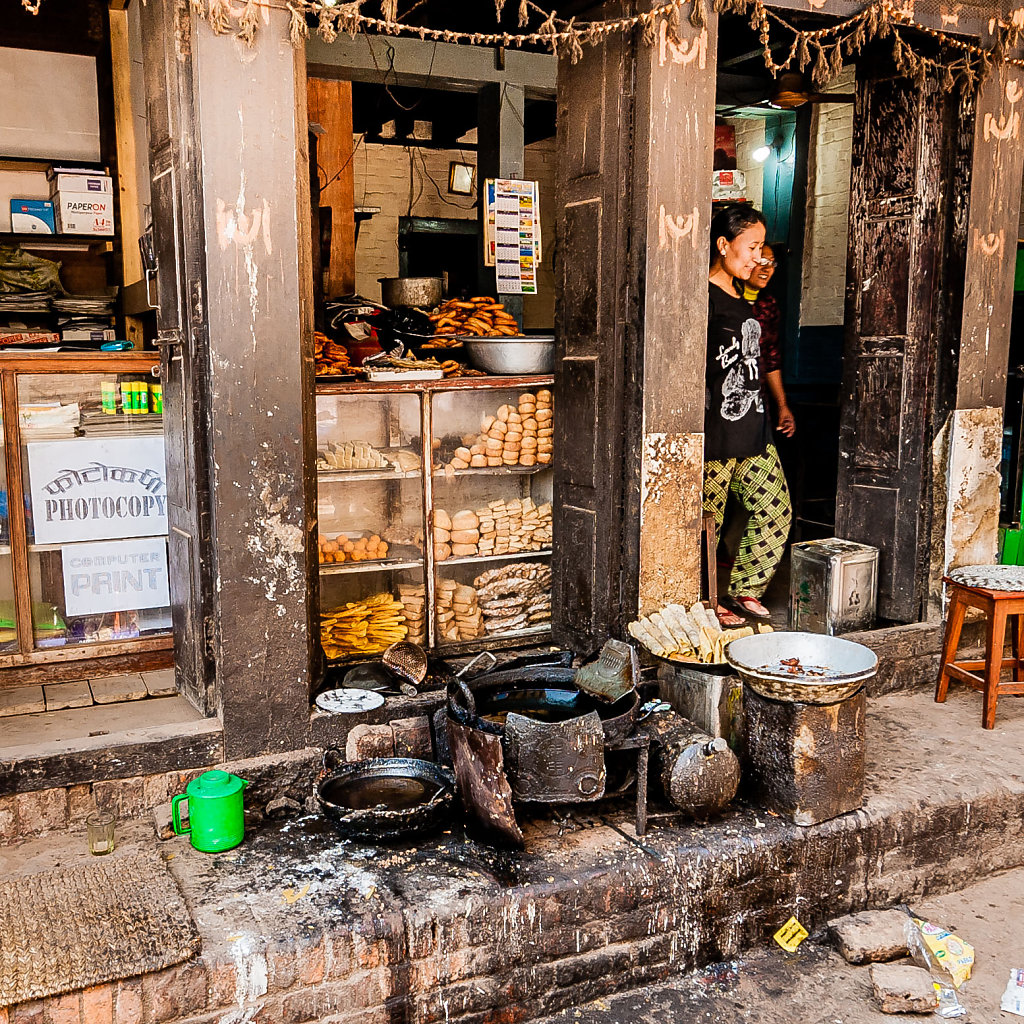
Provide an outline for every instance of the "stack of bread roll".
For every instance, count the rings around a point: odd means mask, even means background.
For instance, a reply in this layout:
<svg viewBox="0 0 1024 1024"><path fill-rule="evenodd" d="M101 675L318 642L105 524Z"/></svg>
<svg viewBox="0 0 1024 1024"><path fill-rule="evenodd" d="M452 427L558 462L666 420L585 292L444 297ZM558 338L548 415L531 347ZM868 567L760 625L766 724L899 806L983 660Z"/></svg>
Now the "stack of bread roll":
<svg viewBox="0 0 1024 1024"><path fill-rule="evenodd" d="M453 557L501 555L544 550L552 543L552 512L550 502L537 506L531 497L512 500L498 499L477 510L463 510L452 515L441 509L434 511L434 546L435 560L440 561Z"/></svg>
<svg viewBox="0 0 1024 1024"><path fill-rule="evenodd" d="M399 599L403 607L403 612L408 630L407 641L423 645L426 641L425 602L425 586L421 584L400 584L398 587Z"/></svg>
<svg viewBox="0 0 1024 1024"><path fill-rule="evenodd" d="M551 601L550 597L551 571L549 566L538 563L514 563L491 569L477 577L474 583L477 593L477 601L483 615L483 627L486 635L498 635L522 631L539 626L550 619Z"/></svg>
<svg viewBox="0 0 1024 1024"><path fill-rule="evenodd" d="M478 604L476 590L472 586L460 584L452 580L438 579L436 590L436 608L438 635L440 639L452 641L472 640L484 634L483 616Z"/></svg>
<svg viewBox="0 0 1024 1024"><path fill-rule="evenodd" d="M451 516L444 510L438 509L433 512L433 539L435 560L442 561L452 557L464 557L478 554L478 545L481 537L479 516L473 510L462 510Z"/></svg>
<svg viewBox="0 0 1024 1024"><path fill-rule="evenodd" d="M523 466L528 467L551 464L553 455L553 424L552 395L550 390L542 389L536 393L528 392L519 395L518 406L502 405L495 415L485 417L481 424L481 432L475 439L470 437L463 440L470 442L457 448L445 469L454 470Z"/></svg>

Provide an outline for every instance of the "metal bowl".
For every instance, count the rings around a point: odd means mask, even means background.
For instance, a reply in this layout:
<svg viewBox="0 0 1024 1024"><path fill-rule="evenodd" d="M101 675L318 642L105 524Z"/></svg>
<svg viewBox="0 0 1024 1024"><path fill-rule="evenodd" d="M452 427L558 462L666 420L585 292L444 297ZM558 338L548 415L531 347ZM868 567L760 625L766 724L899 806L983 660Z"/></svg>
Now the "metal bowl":
<svg viewBox="0 0 1024 1024"><path fill-rule="evenodd" d="M466 337L462 342L473 366L490 374L513 376L551 373L554 363L554 336L550 335L515 337Z"/></svg>
<svg viewBox="0 0 1024 1024"><path fill-rule="evenodd" d="M814 704L829 704L841 701L853 695L877 670L877 658L873 651L861 644L829 635L792 632L774 632L745 637L733 641L726 646L725 657L747 684L760 695L774 700ZM798 659L804 669L824 670L828 673L825 677L784 671L779 664L785 659Z"/></svg>

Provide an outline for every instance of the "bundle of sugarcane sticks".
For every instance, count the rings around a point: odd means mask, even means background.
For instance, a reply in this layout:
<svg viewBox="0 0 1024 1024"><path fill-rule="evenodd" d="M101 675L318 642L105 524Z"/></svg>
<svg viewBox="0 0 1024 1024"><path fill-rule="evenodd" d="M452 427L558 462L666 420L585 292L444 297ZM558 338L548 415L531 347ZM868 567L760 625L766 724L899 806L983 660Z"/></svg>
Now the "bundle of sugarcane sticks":
<svg viewBox="0 0 1024 1024"><path fill-rule="evenodd" d="M383 592L357 602L348 602L342 607L328 611L321 616L321 642L328 659L336 659L348 656L381 653L392 644L405 638L408 632L401 602L396 600L390 593Z"/></svg>

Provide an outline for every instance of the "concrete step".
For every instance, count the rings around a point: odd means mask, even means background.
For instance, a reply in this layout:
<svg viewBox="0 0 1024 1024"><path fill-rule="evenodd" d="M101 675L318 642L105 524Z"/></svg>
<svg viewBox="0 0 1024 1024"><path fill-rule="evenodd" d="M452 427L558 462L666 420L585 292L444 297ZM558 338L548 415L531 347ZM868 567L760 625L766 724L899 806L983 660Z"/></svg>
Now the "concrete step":
<svg viewBox="0 0 1024 1024"><path fill-rule="evenodd" d="M177 840L179 855L171 862L201 925L208 970L230 963L251 978L269 963L268 989L252 998L283 1019L308 1002L321 1016L366 1009L362 1021L462 1022L527 1020L594 997L659 979L699 965L722 961L764 942L793 913L811 929L842 913L952 891L985 875L1024 864L1024 700L1003 699L995 732L981 730L981 696L957 688L945 706L920 693L889 695L871 701L868 728L868 793L864 810L806 829L789 825L754 808L741 808L708 825L655 826L639 847L601 821L601 817L631 834L629 810L578 809L574 814L595 824L561 835L552 813L526 824L526 853L496 852L456 831L413 848L370 848L339 839L313 817L263 827L232 853L208 859ZM293 966L277 986L273 964L285 956Z"/></svg>

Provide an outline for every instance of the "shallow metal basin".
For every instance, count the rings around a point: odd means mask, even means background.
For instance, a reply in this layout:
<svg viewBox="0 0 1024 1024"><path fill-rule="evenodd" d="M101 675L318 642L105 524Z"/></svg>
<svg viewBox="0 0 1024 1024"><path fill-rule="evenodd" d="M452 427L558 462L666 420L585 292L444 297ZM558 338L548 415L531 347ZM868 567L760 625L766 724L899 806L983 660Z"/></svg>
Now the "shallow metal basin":
<svg viewBox="0 0 1024 1024"><path fill-rule="evenodd" d="M873 651L861 644L834 636L796 632L773 632L740 638L729 643L725 650L726 659L753 690L770 699L811 704L829 704L844 700L856 693L877 671L877 658ZM785 671L780 665L786 659L797 659L806 673ZM824 671L826 675L812 675L812 671Z"/></svg>

